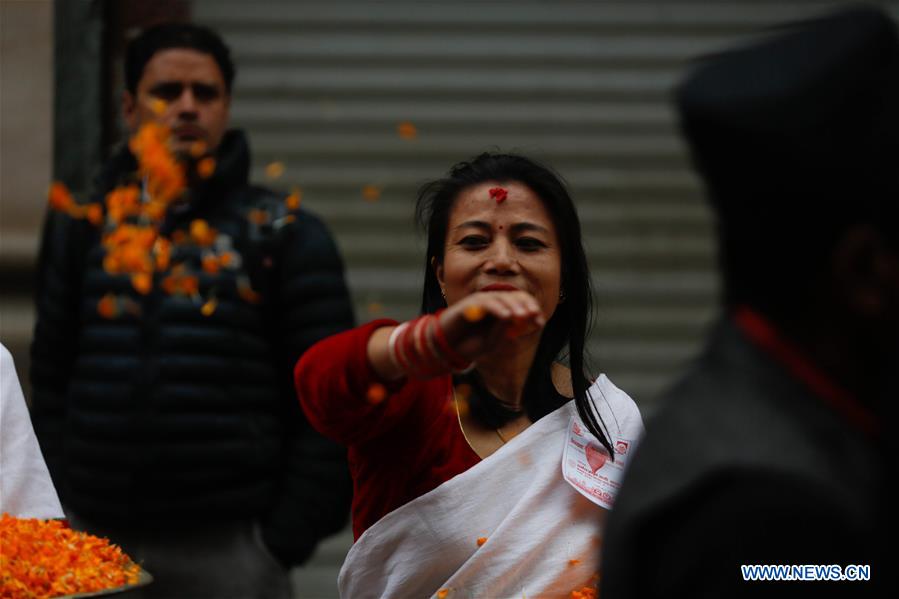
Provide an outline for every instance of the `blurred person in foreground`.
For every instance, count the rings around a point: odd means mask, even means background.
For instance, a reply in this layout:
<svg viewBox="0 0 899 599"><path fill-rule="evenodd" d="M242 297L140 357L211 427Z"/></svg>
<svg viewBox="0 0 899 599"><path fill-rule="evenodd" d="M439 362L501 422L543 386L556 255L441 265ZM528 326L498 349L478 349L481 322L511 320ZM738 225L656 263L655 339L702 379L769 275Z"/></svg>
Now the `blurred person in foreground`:
<svg viewBox="0 0 899 599"><path fill-rule="evenodd" d="M199 268L212 250L184 243L171 258L200 271L193 297L165 292L161 272L144 294L136 292L127 275L111 274L106 266L100 228L57 212L48 219L40 257L36 327L32 350L33 418L50 470L73 526L108 536L152 574L156 582L141 592L156 597L289 597L288 567L305 562L321 538L342 528L349 510L352 489L343 448L313 432L299 410L291 384L292 365L313 342L354 325L338 249L320 219L300 208L276 231L252 215L284 216L284 196L248 183L250 153L243 132L227 129L234 69L228 49L215 32L193 24L165 24L149 29L130 42L126 52L123 114L133 134L149 122L171 129L170 145L185 164L196 147L214 157L215 171L189 181L184 198L169 204L158 233L170 239L193 238L195 222L220 233L215 243L226 242L229 262L216 269ZM138 163L127 145L108 161L95 186L100 200L123 179L133 178ZM97 312L109 294L126 299L130 308L117 315ZM249 302L239 285L248 278L261 297ZM202 310L196 294L214 294L214 311Z"/></svg>
<svg viewBox="0 0 899 599"><path fill-rule="evenodd" d="M724 314L711 333L704 353L664 398L630 467L609 522L603 556L601 595L604 599L647 597L860 596L888 593L897 576L884 559L883 542L895 532L895 506L887 506L886 482L895 476L895 416L899 359L899 45L895 23L873 8L855 8L781 29L761 42L711 56L696 67L676 93L682 125L715 210L724 290ZM833 576L849 565L870 565L870 582L744 582L742 565L824 565Z"/></svg>
<svg viewBox="0 0 899 599"><path fill-rule="evenodd" d="M427 597L594 596L603 514L608 510L630 450L642 435L642 421L634 402L603 374L594 379L585 371L584 346L591 315L592 293L576 209L564 185L554 173L524 157L505 154L483 154L453 167L448 176L425 186L418 198L418 216L428 235L421 317L402 324L384 318L320 342L303 356L294 372L299 396L312 425L348 447L354 480L353 525L356 540L338 577L341 597Z"/></svg>

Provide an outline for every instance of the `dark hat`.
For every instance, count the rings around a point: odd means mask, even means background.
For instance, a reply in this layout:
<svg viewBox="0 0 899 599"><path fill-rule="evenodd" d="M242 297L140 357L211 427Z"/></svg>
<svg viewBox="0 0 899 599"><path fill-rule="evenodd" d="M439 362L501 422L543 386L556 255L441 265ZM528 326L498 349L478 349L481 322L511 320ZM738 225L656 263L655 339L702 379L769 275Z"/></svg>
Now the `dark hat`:
<svg viewBox="0 0 899 599"><path fill-rule="evenodd" d="M725 235L751 241L794 238L797 226L814 222L824 235L855 220L878 222L889 215L894 229L899 198L899 39L894 21L874 7L859 7L780 28L761 41L703 59L680 86L676 96L683 131L690 144L695 164L705 180Z"/></svg>

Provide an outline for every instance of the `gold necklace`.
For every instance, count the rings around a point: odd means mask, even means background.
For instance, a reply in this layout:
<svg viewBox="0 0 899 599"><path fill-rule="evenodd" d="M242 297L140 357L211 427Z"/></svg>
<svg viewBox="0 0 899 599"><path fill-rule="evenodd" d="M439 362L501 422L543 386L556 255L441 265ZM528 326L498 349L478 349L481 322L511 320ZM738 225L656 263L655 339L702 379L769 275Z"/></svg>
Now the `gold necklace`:
<svg viewBox="0 0 899 599"><path fill-rule="evenodd" d="M507 441L503 436L499 428L495 429L494 429L497 435L503 444L506 444Z"/></svg>

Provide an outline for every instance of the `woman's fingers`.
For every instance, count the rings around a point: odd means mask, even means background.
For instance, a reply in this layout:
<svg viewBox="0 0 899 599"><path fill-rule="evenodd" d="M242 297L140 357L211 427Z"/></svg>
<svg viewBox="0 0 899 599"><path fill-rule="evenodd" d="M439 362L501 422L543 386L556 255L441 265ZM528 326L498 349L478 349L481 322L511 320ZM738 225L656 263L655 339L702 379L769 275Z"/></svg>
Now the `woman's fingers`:
<svg viewBox="0 0 899 599"><path fill-rule="evenodd" d="M450 342L456 344L461 353L472 357L489 350L504 339L512 339L539 331L545 324L545 319L535 298L526 292L520 291L504 291L502 292L481 292L472 294L447 309L441 316L441 323Z"/></svg>
<svg viewBox="0 0 899 599"><path fill-rule="evenodd" d="M542 326L544 321L539 305L534 297L525 292L491 292L472 295L472 301L496 304L505 308L497 316L504 320L531 320Z"/></svg>

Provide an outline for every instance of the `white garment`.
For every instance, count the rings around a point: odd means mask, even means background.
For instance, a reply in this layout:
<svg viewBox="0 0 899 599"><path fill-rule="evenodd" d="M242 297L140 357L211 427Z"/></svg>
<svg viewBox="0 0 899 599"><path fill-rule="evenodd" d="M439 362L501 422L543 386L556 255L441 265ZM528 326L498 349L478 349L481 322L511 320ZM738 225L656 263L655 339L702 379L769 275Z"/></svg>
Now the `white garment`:
<svg viewBox="0 0 899 599"><path fill-rule="evenodd" d="M568 440L569 424L578 415L572 401L541 419L473 467L387 515L365 531L351 549L340 572L338 583L341 597L352 599L430 597L445 589L447 599L459 597L503 598L568 597L572 591L594 583L598 573L602 528L607 512L562 478L562 452ZM613 443L620 438L636 441L643 435L642 419L634 402L603 375L590 387L590 395ZM480 548L478 538L488 538Z"/></svg>
<svg viewBox="0 0 899 599"><path fill-rule="evenodd" d="M28 411L15 369L13 359L8 350L0 343L0 513L8 512L12 516L23 518L64 518L64 514L34 433Z"/></svg>

